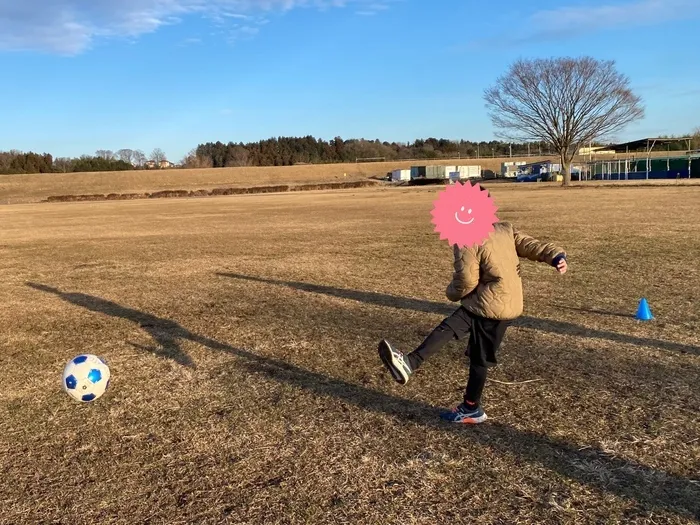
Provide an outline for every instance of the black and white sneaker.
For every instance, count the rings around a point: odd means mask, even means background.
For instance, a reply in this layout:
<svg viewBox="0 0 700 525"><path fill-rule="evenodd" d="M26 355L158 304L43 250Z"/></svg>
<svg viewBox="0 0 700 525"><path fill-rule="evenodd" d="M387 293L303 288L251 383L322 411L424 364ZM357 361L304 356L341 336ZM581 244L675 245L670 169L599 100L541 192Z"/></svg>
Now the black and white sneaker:
<svg viewBox="0 0 700 525"><path fill-rule="evenodd" d="M393 348L391 344L386 340L382 340L379 344L378 350L381 360L397 382L401 384L405 384L407 383L412 372L411 367L401 352Z"/></svg>

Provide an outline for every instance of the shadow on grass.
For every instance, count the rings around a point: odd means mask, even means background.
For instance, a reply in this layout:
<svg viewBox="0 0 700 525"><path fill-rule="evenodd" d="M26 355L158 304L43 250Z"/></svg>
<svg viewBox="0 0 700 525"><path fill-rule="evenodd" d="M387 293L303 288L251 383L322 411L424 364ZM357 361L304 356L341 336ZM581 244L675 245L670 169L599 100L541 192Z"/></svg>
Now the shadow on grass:
<svg viewBox="0 0 700 525"><path fill-rule="evenodd" d="M178 339L189 340L201 343L198 336L187 331L174 321L162 318L137 310L125 307L111 301L85 294L64 292L49 286L33 283L26 283L29 287L58 296L62 300L94 312L128 320L139 325L153 340L156 345L147 347L131 343L135 347L141 350L149 351L158 356L168 358L184 366L194 367L192 360L181 348Z"/></svg>
<svg viewBox="0 0 700 525"><path fill-rule="evenodd" d="M624 318L635 319L635 315L629 313L617 312L604 310L589 308L572 307L564 305L557 304L556 307L562 309L583 313L587 313L599 315L603 316L618 317Z"/></svg>
<svg viewBox="0 0 700 525"><path fill-rule="evenodd" d="M299 290L327 295L371 304L434 314L449 315L459 306L455 303L451 304L396 296L373 292L360 291L307 283L286 281L255 277L231 273L225 273L217 272L218 276L293 288ZM574 335L589 338L602 339L620 343L651 347L678 353L700 355L700 348L694 346L613 332L588 328L567 322L536 318L528 316L522 316L514 322L513 326L543 331L563 335Z"/></svg>
<svg viewBox="0 0 700 525"><path fill-rule="evenodd" d="M453 433L500 453L513 454L526 461L538 464L571 480L636 502L642 512L663 510L700 519L700 487L693 481L639 464L607 456L599 449L593 448L582 450L567 442L536 433L492 423L466 428L442 422L435 407L373 390L346 381L303 369L284 361L255 354L191 332L174 321L122 306L111 301L81 293L67 293L48 286L28 283L32 288L57 295L62 300L98 313L120 318L139 324L159 344L166 343L170 345L171 351L157 354L185 365L191 365L190 359L183 355L177 344L178 339L191 340L212 350L225 352L240 359L237 364L254 374L296 387L315 395L330 397L375 413L384 414L397 419L399 424L408 422ZM173 343L179 352L172 351Z"/></svg>

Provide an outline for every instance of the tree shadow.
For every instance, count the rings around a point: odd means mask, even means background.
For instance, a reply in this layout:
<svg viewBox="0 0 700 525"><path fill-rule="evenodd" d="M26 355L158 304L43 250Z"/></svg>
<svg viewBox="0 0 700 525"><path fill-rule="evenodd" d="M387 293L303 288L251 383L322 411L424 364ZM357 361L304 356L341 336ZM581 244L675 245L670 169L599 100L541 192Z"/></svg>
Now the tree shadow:
<svg viewBox="0 0 700 525"><path fill-rule="evenodd" d="M700 517L700 487L694 481L640 464L608 456L601 450L593 447L583 450L565 441L491 422L469 429L440 421L437 408L423 403L380 392L340 379L303 369L282 360L261 356L191 332L174 321L123 306L101 298L80 293L66 293L48 286L28 283L32 288L53 294L70 303L92 311L132 321L142 327L159 343L177 344L177 339L185 339L239 358L236 364L257 375L296 387L315 395L330 397L375 413L388 415L401 422L408 421L426 427L452 433L497 452L516 456L523 460L540 465L572 481L633 501L646 512L663 510L683 516ZM162 355L188 367L192 361L181 353L171 352ZM158 327L158 333L154 335L153 327Z"/></svg>
<svg viewBox="0 0 700 525"><path fill-rule="evenodd" d="M353 290L300 282L286 281L256 277L226 272L217 272L216 275L228 278L251 281L274 285L290 287L299 290L353 300L365 303L402 309L448 316L459 306L452 304L396 296L380 293ZM536 318L528 316L522 316L514 322L512 326L537 330L562 335L602 339L620 343L651 347L678 353L700 355L700 348L694 346L613 332L589 328L567 322Z"/></svg>
<svg viewBox="0 0 700 525"><path fill-rule="evenodd" d="M156 346L144 346L133 343L129 343L138 349L148 351L160 357L171 359L184 366L194 368L195 366L192 360L181 348L178 340L188 340L202 343L200 336L191 333L172 320L160 318L148 313L126 307L105 299L81 293L75 293L63 292L58 289L41 284L27 283L28 286L41 291L53 294L67 302L94 312L130 321L136 324L152 337Z"/></svg>

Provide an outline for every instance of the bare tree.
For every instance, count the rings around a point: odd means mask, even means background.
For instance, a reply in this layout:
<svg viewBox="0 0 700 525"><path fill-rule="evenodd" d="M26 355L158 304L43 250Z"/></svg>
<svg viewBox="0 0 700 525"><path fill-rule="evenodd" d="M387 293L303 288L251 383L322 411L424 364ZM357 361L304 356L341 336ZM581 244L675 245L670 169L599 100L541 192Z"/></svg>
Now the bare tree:
<svg viewBox="0 0 700 525"><path fill-rule="evenodd" d="M134 166L139 167L143 167L145 164L147 159L146 156L142 150L135 150L133 153L133 162Z"/></svg>
<svg viewBox="0 0 700 525"><path fill-rule="evenodd" d="M96 152L96 156L102 158L106 160L112 160L114 159L114 155L113 151L109 150L97 150Z"/></svg>
<svg viewBox="0 0 700 525"><path fill-rule="evenodd" d="M164 152L160 148L156 148L152 151L150 159L156 163L156 167L159 167L161 161L166 160L167 158Z"/></svg>
<svg viewBox="0 0 700 525"><path fill-rule="evenodd" d="M202 168L211 168L213 164L211 158L207 157L198 157L196 147L188 152L186 156L181 160L182 167L191 169Z"/></svg>
<svg viewBox="0 0 700 525"><path fill-rule="evenodd" d="M247 150L243 147L237 145L228 150L226 159L224 163L225 167L240 167L248 165L249 155Z"/></svg>
<svg viewBox="0 0 700 525"><path fill-rule="evenodd" d="M691 137L691 149L694 150L700 150L700 127L698 127L692 132Z"/></svg>
<svg viewBox="0 0 700 525"><path fill-rule="evenodd" d="M183 158L182 157L181 164L183 168L193 168L197 166L193 165L196 163L196 153L194 149L191 149Z"/></svg>
<svg viewBox="0 0 700 525"><path fill-rule="evenodd" d="M134 156L134 151L130 149L119 149L116 154L119 159L119 160L133 164Z"/></svg>
<svg viewBox="0 0 700 525"><path fill-rule="evenodd" d="M569 185L571 178L571 163L580 147L618 132L630 123L644 116L644 109L639 98L630 90L628 78L616 70L615 61L601 61L588 57L520 60L513 63L505 75L498 78L496 84L485 91L484 96L492 122L499 131L496 136L520 142L539 141L547 142L560 157L564 178L564 185Z"/></svg>
<svg viewBox="0 0 700 525"><path fill-rule="evenodd" d="M70 158L65 157L55 158L53 164L55 170L62 173L66 173L71 172L73 168L74 160Z"/></svg>
<svg viewBox="0 0 700 525"><path fill-rule="evenodd" d="M10 168L15 157L11 152L4 152L0 151L0 173L9 172Z"/></svg>

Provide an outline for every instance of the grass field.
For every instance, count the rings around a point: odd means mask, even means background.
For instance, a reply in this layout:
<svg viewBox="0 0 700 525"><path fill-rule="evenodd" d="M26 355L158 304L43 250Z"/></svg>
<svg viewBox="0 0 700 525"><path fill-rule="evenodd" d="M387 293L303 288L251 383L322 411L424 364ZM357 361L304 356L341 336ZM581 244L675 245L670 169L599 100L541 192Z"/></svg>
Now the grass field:
<svg viewBox="0 0 700 525"><path fill-rule="evenodd" d="M282 167L248 167L232 168L153 170L124 172L18 175L0 175L0 204L38 202L50 196L93 193L139 193L163 190L209 190L219 187L240 187L363 180L372 177L381 177L393 169L408 168L412 165L426 163L414 161L403 162L299 165ZM479 163L486 169L500 170L501 162L508 159L495 159L465 160L461 163ZM454 165L457 160L429 162L433 164Z"/></svg>
<svg viewBox="0 0 700 525"><path fill-rule="evenodd" d="M556 241L570 252L570 272L562 277L545 265L523 263L526 313L508 333L492 380L522 384L487 383L483 404L490 419L479 427L456 428L437 419L437 410L459 403L468 368L461 345L454 343L425 365L405 387L394 384L379 362L375 345L384 336L406 351L414 347L454 306L443 295L452 272L451 249L432 231L430 212L436 188L389 189L119 202L0 205L0 523L151 524L219 523L246 524L626 523L685 524L700 521L700 232L700 186L565 189L507 184L492 190L500 216L540 239ZM60 389L63 364L83 351L106 357L114 374L109 392L92 405L75 405ZM647 297L657 320L640 324L632 318L640 297ZM30 190L31 198L54 191L37 181Z"/></svg>
<svg viewBox="0 0 700 525"><path fill-rule="evenodd" d="M200 169L149 170L145 171L86 173L17 175L0 175L0 204L11 204L40 202L52 196L65 195L122 193L142 193L169 190L209 190L222 187L244 187L289 184L302 184L362 180L372 177L382 177L394 169L406 169L413 165L437 164L444 165L464 165L477 164L486 169L499 173L502 162L512 160L527 160L534 162L548 157L525 159L508 158L386 162L289 166L285 167L255 167Z"/></svg>

